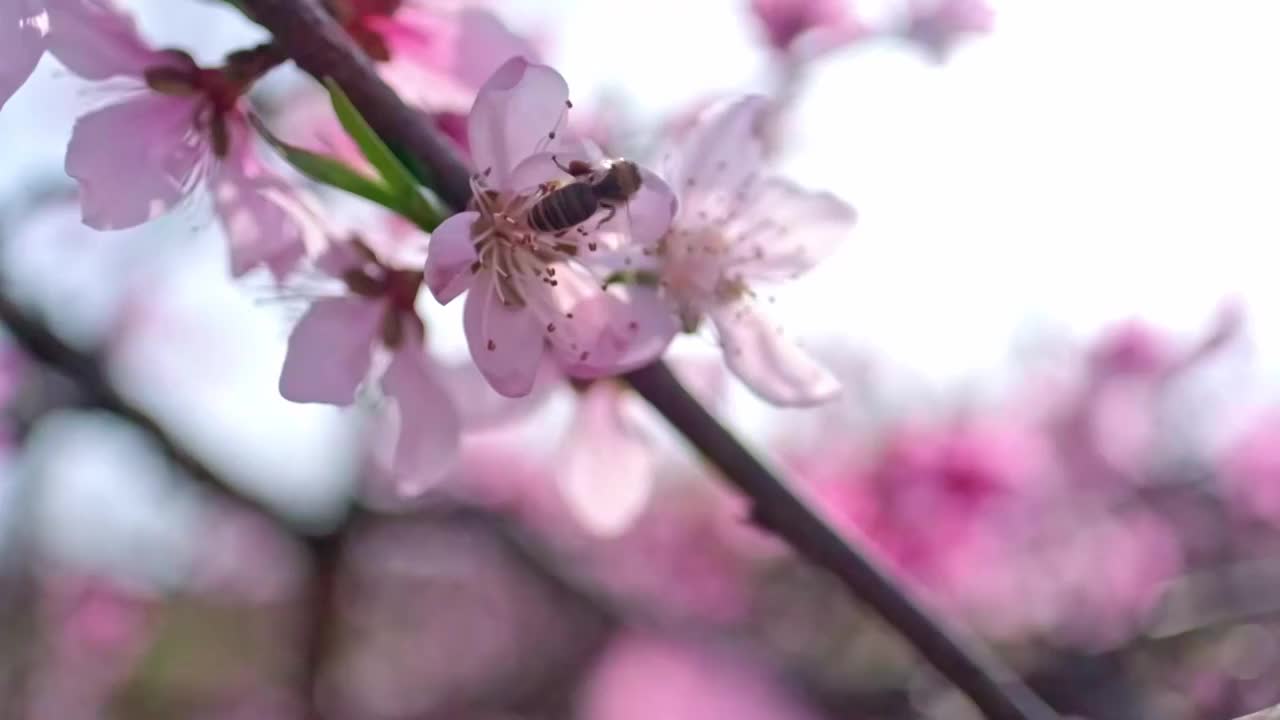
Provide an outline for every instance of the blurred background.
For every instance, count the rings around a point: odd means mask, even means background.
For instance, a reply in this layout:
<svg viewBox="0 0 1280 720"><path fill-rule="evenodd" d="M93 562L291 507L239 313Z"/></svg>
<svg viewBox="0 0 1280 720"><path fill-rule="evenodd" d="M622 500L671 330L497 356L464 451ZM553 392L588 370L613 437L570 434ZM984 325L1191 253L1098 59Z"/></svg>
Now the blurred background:
<svg viewBox="0 0 1280 720"><path fill-rule="evenodd" d="M804 186L834 192L859 209L859 227L831 261L777 292L771 312L846 383L842 397L818 409L769 409L724 371L710 337L681 337L670 356L680 374L717 415L804 488L949 620L989 642L1065 715L1087 718L1229 719L1280 701L1280 328L1269 244L1279 237L1280 105L1274 97L1280 6L1271 0L856 0L840 21L782 43L762 6L742 0L494 0L486 5L566 75L582 127L613 153L643 158L678 120L712 99L750 90L773 97L775 168ZM0 342L0 719L158 718L383 720L561 718L600 720L973 718L974 710L843 589L747 520L747 506L635 396L613 397L632 452L617 472L644 475L621 516L597 513L567 468L595 441L590 398L554 382L464 439L462 463L439 488L385 487L364 466L368 412L286 402L276 389L287 337L306 289L276 287L268 276L230 279L224 238L201 200L136 230L100 234L83 226L62 158L74 119L102 97L48 57L0 115L0 289L33 326ZM158 47L180 46L209 63L266 35L218 0L123 1ZM286 67L254 90L257 107L283 124L316 88ZM458 308L423 307L440 358L465 362Z"/></svg>

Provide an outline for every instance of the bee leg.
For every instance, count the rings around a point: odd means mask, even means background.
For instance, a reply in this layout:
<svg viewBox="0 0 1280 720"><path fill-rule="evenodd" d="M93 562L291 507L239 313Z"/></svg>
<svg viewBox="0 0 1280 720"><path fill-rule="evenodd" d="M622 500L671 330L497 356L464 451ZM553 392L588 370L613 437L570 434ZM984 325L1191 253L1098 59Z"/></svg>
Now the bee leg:
<svg viewBox="0 0 1280 720"><path fill-rule="evenodd" d="M605 216L596 224L595 229L598 230L605 224L612 220L616 215L618 211L617 205L601 203L601 207L606 208L608 211Z"/></svg>
<svg viewBox="0 0 1280 720"><path fill-rule="evenodd" d="M552 159L557 168L569 175L578 178L588 175L593 171L589 164L580 160L571 160L567 166L563 164L558 160L557 156L553 155Z"/></svg>
<svg viewBox="0 0 1280 720"><path fill-rule="evenodd" d="M554 233L554 237L559 238L564 237L570 231L567 229Z"/></svg>
<svg viewBox="0 0 1280 720"><path fill-rule="evenodd" d="M564 172L569 175L575 175L570 168L564 165L559 161L557 156L553 154L551 158L556 167Z"/></svg>

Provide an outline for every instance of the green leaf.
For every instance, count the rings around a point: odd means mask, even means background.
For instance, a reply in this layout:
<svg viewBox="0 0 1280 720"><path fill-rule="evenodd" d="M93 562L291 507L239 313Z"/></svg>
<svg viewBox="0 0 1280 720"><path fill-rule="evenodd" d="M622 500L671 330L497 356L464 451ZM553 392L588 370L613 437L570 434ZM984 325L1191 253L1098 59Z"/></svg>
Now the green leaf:
<svg viewBox="0 0 1280 720"><path fill-rule="evenodd" d="M388 189L402 201L403 214L427 231L433 230L447 216L438 200L433 203L422 195L418 178L372 128L336 82L327 77L325 84L329 90L336 115L343 127L356 143L364 156L377 171Z"/></svg>
<svg viewBox="0 0 1280 720"><path fill-rule="evenodd" d="M272 134L256 114L249 119L260 134L299 172L317 182L341 189L374 202L398 213L405 214L402 208L404 204L395 194L376 179L368 177L334 158L313 152L288 144Z"/></svg>

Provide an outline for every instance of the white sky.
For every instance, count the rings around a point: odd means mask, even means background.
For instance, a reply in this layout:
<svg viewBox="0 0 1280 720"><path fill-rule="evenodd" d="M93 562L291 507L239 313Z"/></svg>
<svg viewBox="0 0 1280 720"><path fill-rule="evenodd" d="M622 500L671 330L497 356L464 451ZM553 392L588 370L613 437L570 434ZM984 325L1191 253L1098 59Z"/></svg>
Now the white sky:
<svg viewBox="0 0 1280 720"><path fill-rule="evenodd" d="M838 331L930 375L959 376L998 364L1018 329L1040 320L1083 334L1104 322L1137 314L1178 330L1193 331L1228 294L1246 298L1269 367L1280 363L1280 334L1266 326L1278 309L1272 247L1280 238L1280 103L1280 44L1274 41L1280 7L1274 0L1003 0L995 33L962 49L947 66L937 67L900 48L881 46L844 53L819 67L795 119L795 146L783 167L796 181L835 190L861 210L861 227L838 260L781 295L790 327L809 336ZM745 0L661 0L639 3L564 0L552 5L579 8L555 23L563 65L577 93L593 84L622 86L647 102L677 106L703 93L760 86L765 67L751 43L752 28L733 13Z"/></svg>
<svg viewBox="0 0 1280 720"><path fill-rule="evenodd" d="M1137 314L1188 332L1202 323L1222 297L1236 293L1247 300L1268 366L1280 366L1280 337L1266 322L1280 307L1273 280L1272 244L1280 238L1280 103L1280 44L1272 39L1280 21L1280 1L1262 0L997 0L997 32L965 47L945 66L937 67L901 47L876 46L840 54L818 67L794 117L795 136L783 169L802 184L832 189L859 208L862 224L837 260L778 296L788 327L805 336L839 334L935 377L961 376L998 365L1018 330L1040 322L1084 333L1106 321ZM568 77L581 104L605 90L625 93L630 105L655 118L707 94L763 87L769 73L739 0L511 0L497 3L515 24L549 38L553 59ZM57 178L71 109L84 102L46 61L39 86L25 90L0 117L0 154L6 165L0 196L38 175ZM215 57L247 35L237 18L211 4L138 0L147 30L172 44L188 33L175 21L199 11L200 55ZM861 0L874 11L895 0Z"/></svg>

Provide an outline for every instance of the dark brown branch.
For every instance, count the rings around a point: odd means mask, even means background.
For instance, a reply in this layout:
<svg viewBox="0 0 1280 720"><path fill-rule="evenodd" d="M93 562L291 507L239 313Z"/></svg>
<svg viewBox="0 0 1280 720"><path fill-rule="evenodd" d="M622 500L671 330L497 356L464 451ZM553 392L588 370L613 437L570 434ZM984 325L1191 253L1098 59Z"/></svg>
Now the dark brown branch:
<svg viewBox="0 0 1280 720"><path fill-rule="evenodd" d="M994 657L952 635L897 584L890 575L846 538L825 518L822 510L788 485L748 451L687 392L664 364L659 363L629 374L626 379L713 464L753 502L753 519L789 542L793 548L819 566L833 573L856 595L903 635L935 668L969 696L990 719L1051 718L1056 715Z"/></svg>
<svg viewBox="0 0 1280 720"><path fill-rule="evenodd" d="M993 657L962 643L904 593L892 579L822 518L820 513L759 462L684 391L666 366L660 363L629 375L629 382L733 483L754 501L760 518L804 555L838 576L854 594L871 606L916 647L924 657L957 686L992 720L1023 720L1053 718L1057 715ZM275 36L276 42L305 70L317 78L335 79L377 132L391 145L405 151L432 173L439 196L455 208L465 207L469 199L468 171L447 143L380 79L371 63L316 0L241 0L246 9Z"/></svg>
<svg viewBox="0 0 1280 720"><path fill-rule="evenodd" d="M64 376L73 383L77 392L74 402L79 405L104 410L125 420L148 435L168 461L185 472L190 478L221 496L243 505L260 510L270 515L275 514L260 502L221 478L148 414L125 399L116 391L105 375L103 360L94 354L71 347L5 294L0 293L0 323L22 350L33 359Z"/></svg>
<svg viewBox="0 0 1280 720"><path fill-rule="evenodd" d="M0 322L20 347L33 359L67 379L74 388L74 404L104 410L128 422L148 435L168 461L218 498L278 519L278 513L226 481L187 449L151 416L128 401L116 391L104 373L104 360L96 355L71 347L7 296L0 292ZM311 562L313 577L306 643L303 661L303 693L312 693L329 644L328 626L334 611L334 581L340 556L342 535L340 527L328 533L303 539Z"/></svg>
<svg viewBox="0 0 1280 720"><path fill-rule="evenodd" d="M464 207L471 196L466 166L451 144L437 133L422 113L404 104L397 95L377 74L371 62L354 44L349 37L316 0L245 0L240 3L256 20L273 33L276 43L300 67L318 79L330 78L338 84L374 130L393 148L412 158L432 173L431 186L446 203L455 208Z"/></svg>

